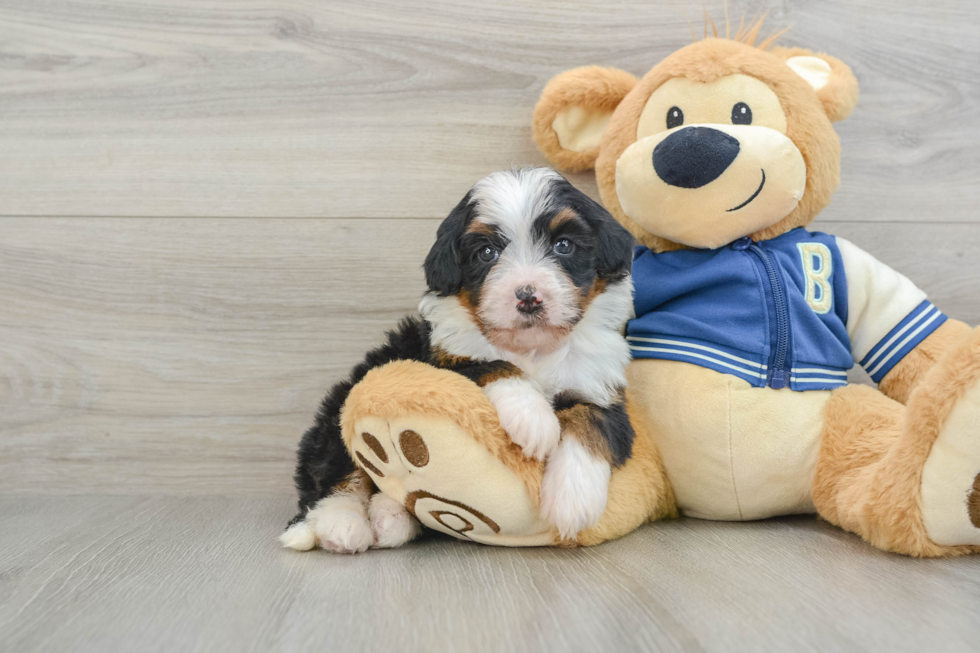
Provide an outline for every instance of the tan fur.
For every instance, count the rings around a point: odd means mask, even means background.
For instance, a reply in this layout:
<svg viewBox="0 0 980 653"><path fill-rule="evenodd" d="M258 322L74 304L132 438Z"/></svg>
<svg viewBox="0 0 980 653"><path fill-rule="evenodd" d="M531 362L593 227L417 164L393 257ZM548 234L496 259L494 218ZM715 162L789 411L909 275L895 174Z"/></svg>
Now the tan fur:
<svg viewBox="0 0 980 653"><path fill-rule="evenodd" d="M851 386L835 391L826 408L824 431L813 483L813 498L819 513L829 521L859 535L877 547L917 557L930 557L967 554L978 549L970 546L940 546L930 540L923 525L920 504L922 468L945 421L959 397L980 378L980 330L975 330L968 339L961 340L958 347L949 350L927 371L918 387L911 393L907 408L866 386Z"/></svg>
<svg viewBox="0 0 980 653"><path fill-rule="evenodd" d="M553 217L549 223L549 228L552 232L556 230L565 223L572 221L581 221L582 219L573 209L566 207L560 211Z"/></svg>
<svg viewBox="0 0 980 653"><path fill-rule="evenodd" d="M555 118L562 110L575 106L594 111L613 111L638 80L632 75L619 69L588 66L567 71L557 76L545 87L534 111L533 126L533 137L539 148L549 160L564 169L572 171L588 170L593 167L599 148L594 148L580 152L565 150L561 145L552 127Z"/></svg>
<svg viewBox="0 0 980 653"><path fill-rule="evenodd" d="M499 368L480 377L478 383L479 387L484 387L496 381L509 378L522 377L524 376L520 369L515 366L508 366Z"/></svg>
<svg viewBox="0 0 980 653"><path fill-rule="evenodd" d="M906 405L911 393L922 380L928 371L946 351L968 336L971 330L968 325L957 320L949 319L907 355L883 378L878 387L882 393Z"/></svg>
<svg viewBox="0 0 980 653"><path fill-rule="evenodd" d="M371 494L375 491L375 487L369 476L361 469L357 469L345 477L336 487L331 495L345 494L353 497L359 500L366 505L370 499Z"/></svg>
<svg viewBox="0 0 980 653"><path fill-rule="evenodd" d="M479 316L479 310L477 302L475 302L469 290L462 288L457 297L459 303L467 312L472 323L479 328L481 332L486 333L486 330L482 321Z"/></svg>
<svg viewBox="0 0 980 653"><path fill-rule="evenodd" d="M369 371L361 382L354 386L344 405L341 415L342 434L350 451L355 434L354 425L359 418L370 416L392 416L422 414L449 418L484 446L522 480L530 496L538 502L544 464L525 457L520 447L512 441L500 425L494 407L477 385L459 374L414 361L395 361Z"/></svg>
<svg viewBox="0 0 980 653"><path fill-rule="evenodd" d="M607 441L595 426L590 414L590 408L582 403L571 408L555 412L563 434L567 432L573 433L582 446L593 456L611 463L612 457Z"/></svg>
<svg viewBox="0 0 980 653"><path fill-rule="evenodd" d="M466 233L475 234L479 234L490 237L495 236L496 232L492 226L486 223L476 220L472 220L466 230Z"/></svg>

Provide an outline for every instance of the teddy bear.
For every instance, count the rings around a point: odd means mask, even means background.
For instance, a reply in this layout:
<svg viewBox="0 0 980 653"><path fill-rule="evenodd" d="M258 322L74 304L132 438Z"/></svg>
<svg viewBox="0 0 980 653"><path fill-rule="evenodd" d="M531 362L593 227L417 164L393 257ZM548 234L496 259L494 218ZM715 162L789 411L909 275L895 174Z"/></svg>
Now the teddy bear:
<svg viewBox="0 0 980 653"><path fill-rule="evenodd" d="M595 169L602 202L640 243L634 257L635 317L627 327L633 358L628 368L627 411L636 433L631 459L612 471L607 506L598 523L564 539L539 514L543 462L526 458L502 429L491 404L476 385L455 373L412 361L397 361L370 371L350 392L341 416L342 435L353 458L370 467L372 481L425 526L461 539L492 545L592 545L627 534L645 522L681 515L714 520L751 520L786 514L814 513L882 549L919 557L965 554L980 549L980 361L980 333L940 312L912 282L844 239L804 229L829 202L839 182L840 143L831 123L847 118L857 103L859 85L848 67L833 57L802 49L774 47L771 39L755 44L760 24L732 38L707 38L675 51L639 79L624 71L594 66L561 73L547 85L534 111L533 136L544 156L568 172ZM847 371L856 361L868 371L877 388L847 383Z"/></svg>
<svg viewBox="0 0 980 653"><path fill-rule="evenodd" d="M857 105L858 84L850 69L837 58L799 48L774 47L771 39L755 46L759 24L734 38L706 38L675 51L639 79L624 71L593 66L570 70L549 81L533 114L533 136L541 151L555 166L572 172L594 169L603 204L640 242L634 257L635 313L626 333L634 356L627 373L635 420L654 441L680 515L716 520L749 520L811 512L885 550L923 558L980 551L980 332L942 314L910 280L845 239L805 229L830 200L839 183L840 143L831 123L845 119ZM856 362L864 367L878 388L847 382L847 370Z"/></svg>

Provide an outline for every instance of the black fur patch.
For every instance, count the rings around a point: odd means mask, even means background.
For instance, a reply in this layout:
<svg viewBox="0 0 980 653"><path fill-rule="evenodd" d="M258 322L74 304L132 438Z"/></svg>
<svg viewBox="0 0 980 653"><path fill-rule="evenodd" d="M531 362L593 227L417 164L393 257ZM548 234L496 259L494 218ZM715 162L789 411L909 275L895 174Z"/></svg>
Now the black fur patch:
<svg viewBox="0 0 980 653"><path fill-rule="evenodd" d="M320 499L327 497L346 476L355 470L355 464L348 453L341 434L340 419L341 409L351 390L371 369L395 360L409 360L428 361L430 357L430 326L418 317L407 317L400 322L397 328L387 333L384 344L370 351L362 362L355 366L347 379L335 385L323 400L313 426L302 436L297 453L297 464L294 479L299 496L299 513L288 523L291 525L303 519L307 511L313 508Z"/></svg>
<svg viewBox="0 0 980 653"><path fill-rule="evenodd" d="M523 372L516 366L509 362L501 360L485 361L470 359L456 358L452 363L443 363L441 367L455 372L467 378L482 387L502 378L524 377Z"/></svg>
<svg viewBox="0 0 980 653"><path fill-rule="evenodd" d="M437 237L425 260L423 267L428 288L442 297L458 294L462 288L463 280L463 272L461 265L460 241L474 216L475 204L469 191L440 225L437 231Z"/></svg>
<svg viewBox="0 0 980 653"><path fill-rule="evenodd" d="M593 425L607 442L610 452L612 467L621 467L631 456L635 433L625 409L625 404L621 402L614 403L605 408L590 402L583 400L574 392L566 391L555 396L552 403L556 412L569 409L578 405L585 405L589 410L589 417Z"/></svg>
<svg viewBox="0 0 980 653"><path fill-rule="evenodd" d="M595 238L595 268L598 278L609 281L615 281L626 277L631 270L633 255L634 237L621 225L603 207L573 186L565 178L554 182L554 193L559 207L567 206L576 212L591 228Z"/></svg>
<svg viewBox="0 0 980 653"><path fill-rule="evenodd" d="M573 284L587 292L597 276L597 255L598 239L594 229L581 217L562 221L554 230L550 229L553 219L564 210L571 207L566 204L558 206L536 218L532 226L532 231L536 239L548 243L549 251L547 255L556 260L566 273ZM567 239L575 246L571 254L559 255L553 251L554 244L563 239Z"/></svg>

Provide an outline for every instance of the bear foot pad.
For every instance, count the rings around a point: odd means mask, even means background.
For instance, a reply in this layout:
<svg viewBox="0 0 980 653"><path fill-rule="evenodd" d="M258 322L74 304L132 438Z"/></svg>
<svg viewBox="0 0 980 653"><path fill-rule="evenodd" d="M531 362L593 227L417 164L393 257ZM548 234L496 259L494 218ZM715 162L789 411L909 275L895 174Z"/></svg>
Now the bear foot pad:
<svg viewBox="0 0 980 653"><path fill-rule="evenodd" d="M427 415L410 415L397 417L364 416L356 420L350 445L354 458L386 497L400 505L425 526L457 538L495 545L518 546L548 545L554 543L555 537L549 524L542 519L524 481L486 448L451 419Z"/></svg>

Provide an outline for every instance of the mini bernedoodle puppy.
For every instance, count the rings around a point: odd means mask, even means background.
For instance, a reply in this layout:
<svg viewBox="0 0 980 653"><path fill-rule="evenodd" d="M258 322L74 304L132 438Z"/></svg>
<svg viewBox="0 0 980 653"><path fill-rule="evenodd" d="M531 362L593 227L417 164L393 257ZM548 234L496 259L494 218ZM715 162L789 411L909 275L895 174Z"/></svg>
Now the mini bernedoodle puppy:
<svg viewBox="0 0 980 653"><path fill-rule="evenodd" d="M611 468L621 466L631 455L634 433L625 410L625 369L631 357L623 332L632 313L632 236L596 203L551 169L528 168L493 173L476 183L442 223L423 267L429 290L420 301L419 317L408 317L340 383L325 397L314 425L300 441L295 477L300 511L280 538L285 546L305 550L317 545L337 553L403 545L418 534L420 527L401 504L376 493L368 476L355 465L341 439L340 410L350 390L370 369L398 359L418 360L460 373L479 385L497 410L502 427L527 456L547 461L540 497L543 516L567 539L596 523L605 509Z"/></svg>

